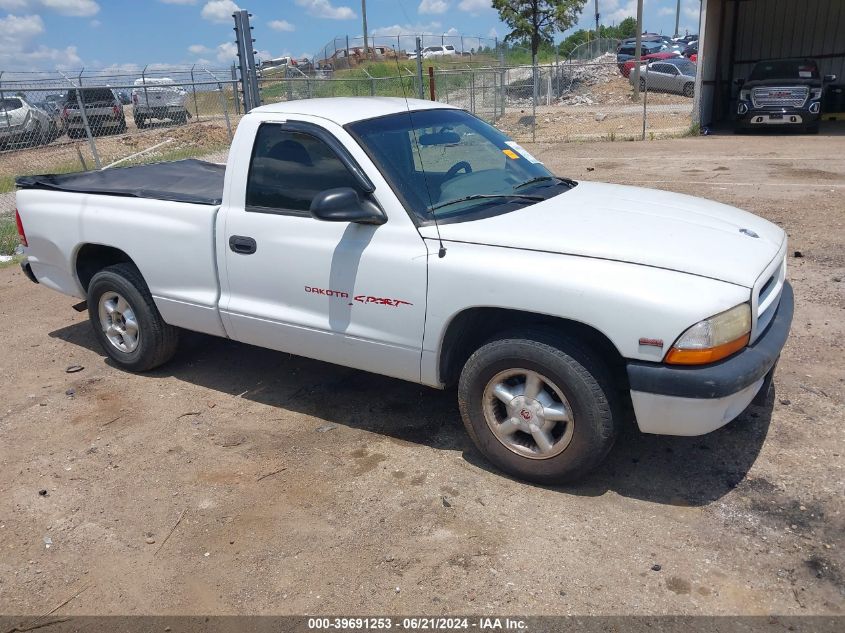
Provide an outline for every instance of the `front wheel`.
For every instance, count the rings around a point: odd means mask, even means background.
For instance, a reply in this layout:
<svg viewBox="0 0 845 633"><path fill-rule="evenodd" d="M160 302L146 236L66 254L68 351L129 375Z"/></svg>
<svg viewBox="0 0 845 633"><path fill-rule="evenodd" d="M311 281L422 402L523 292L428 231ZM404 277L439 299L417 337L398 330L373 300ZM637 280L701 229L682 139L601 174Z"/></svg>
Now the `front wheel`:
<svg viewBox="0 0 845 633"><path fill-rule="evenodd" d="M153 301L151 294L138 269L131 263L121 263L106 268L94 275L89 286L87 298L89 318L97 338L106 353L122 368L138 372L152 369L167 362L175 353L178 342L178 329L164 322Z"/></svg>
<svg viewBox="0 0 845 633"><path fill-rule="evenodd" d="M512 335L489 342L474 353L467 362L460 377L458 393L459 406L464 424L472 440L484 456L500 469L518 478L545 484L561 483L579 478L598 465L613 445L619 418L617 400L608 369L599 356L570 339L549 333L516 332Z"/></svg>
<svg viewBox="0 0 845 633"><path fill-rule="evenodd" d="M683 87L683 96L692 98L694 94L694 84L691 82L687 82Z"/></svg>

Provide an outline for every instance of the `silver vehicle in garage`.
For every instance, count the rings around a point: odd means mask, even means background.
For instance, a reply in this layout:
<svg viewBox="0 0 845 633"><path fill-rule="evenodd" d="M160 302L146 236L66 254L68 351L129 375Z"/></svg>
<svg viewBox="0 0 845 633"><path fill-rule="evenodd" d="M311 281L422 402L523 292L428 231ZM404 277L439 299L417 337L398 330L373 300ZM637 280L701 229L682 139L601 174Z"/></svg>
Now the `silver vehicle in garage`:
<svg viewBox="0 0 845 633"><path fill-rule="evenodd" d="M55 120L43 110L29 103L25 97L20 96L0 98L0 150L5 149L10 145L17 144L37 145L49 142L57 136L57 126Z"/></svg>
<svg viewBox="0 0 845 633"><path fill-rule="evenodd" d="M694 96L694 87L697 68L696 64L685 58L658 60L640 66L639 86L641 91L647 90L662 91L675 93L690 97ZM634 86L635 73L631 72L629 80Z"/></svg>

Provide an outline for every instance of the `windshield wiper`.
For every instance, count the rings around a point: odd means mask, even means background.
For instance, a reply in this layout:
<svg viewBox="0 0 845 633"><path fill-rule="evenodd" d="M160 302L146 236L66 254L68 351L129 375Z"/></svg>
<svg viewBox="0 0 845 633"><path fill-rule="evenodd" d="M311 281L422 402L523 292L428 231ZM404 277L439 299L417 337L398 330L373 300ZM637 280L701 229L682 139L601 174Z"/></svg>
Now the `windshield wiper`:
<svg viewBox="0 0 845 633"><path fill-rule="evenodd" d="M431 211L462 202L480 199L491 199L504 198L523 199L537 202L545 200L545 198L538 196L534 196L519 194L475 194L441 203L432 206L428 209Z"/></svg>
<svg viewBox="0 0 845 633"><path fill-rule="evenodd" d="M514 186L513 189L517 190L521 188L535 183L549 181L551 180L556 181L561 184L565 184L571 188L575 186L577 182L573 180L566 178L551 176L537 176Z"/></svg>

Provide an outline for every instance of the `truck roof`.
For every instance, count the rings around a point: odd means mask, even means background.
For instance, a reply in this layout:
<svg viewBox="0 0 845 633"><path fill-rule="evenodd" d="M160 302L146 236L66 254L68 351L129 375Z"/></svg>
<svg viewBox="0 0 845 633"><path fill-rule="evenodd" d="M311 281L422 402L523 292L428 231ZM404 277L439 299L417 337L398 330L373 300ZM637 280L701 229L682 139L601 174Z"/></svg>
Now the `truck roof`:
<svg viewBox="0 0 845 633"><path fill-rule="evenodd" d="M406 99L398 97L333 97L297 100L266 105L254 109L250 113L275 113L308 115L321 117L342 125L358 121L404 112L431 109L456 108L447 104L425 100L413 99Z"/></svg>

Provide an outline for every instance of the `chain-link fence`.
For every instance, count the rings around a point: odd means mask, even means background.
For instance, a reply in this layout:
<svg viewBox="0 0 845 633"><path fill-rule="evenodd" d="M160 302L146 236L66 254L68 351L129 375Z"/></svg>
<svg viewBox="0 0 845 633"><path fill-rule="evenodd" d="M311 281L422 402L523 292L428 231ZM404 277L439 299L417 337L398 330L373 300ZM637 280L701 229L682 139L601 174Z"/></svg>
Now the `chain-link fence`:
<svg viewBox="0 0 845 633"><path fill-rule="evenodd" d="M196 71L76 76L34 74L0 75L0 216L14 210L14 180L20 176L41 173L61 173L207 155L227 149L242 111L238 82L231 79L231 71Z"/></svg>
<svg viewBox="0 0 845 633"><path fill-rule="evenodd" d="M643 67L643 77L635 77L637 70L632 62L618 63L614 54L606 53L585 62L574 58L546 65L441 67L425 63L422 78L408 64L395 64L392 75L377 78L364 69L331 75L262 77L260 84L262 104L320 97L355 96L387 96L431 99L464 108L494 124L518 140L545 141L568 140L621 140L675 136L685 133L691 128L694 78L655 62Z"/></svg>
<svg viewBox="0 0 845 633"><path fill-rule="evenodd" d="M233 78L232 70L193 70L64 76L60 75L0 75L0 216L14 211L14 178L35 173L59 173L192 157L223 157L243 111L240 82ZM405 61L326 74L263 74L259 81L262 104L335 96L386 96L433 99L469 110L520 141L629 140L681 135L691 128L693 78L679 73L671 77L659 62L648 63L641 78L632 62L618 63L614 54L608 52L588 60L571 59L543 65L442 65L425 60L421 79L414 62Z"/></svg>

